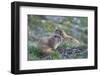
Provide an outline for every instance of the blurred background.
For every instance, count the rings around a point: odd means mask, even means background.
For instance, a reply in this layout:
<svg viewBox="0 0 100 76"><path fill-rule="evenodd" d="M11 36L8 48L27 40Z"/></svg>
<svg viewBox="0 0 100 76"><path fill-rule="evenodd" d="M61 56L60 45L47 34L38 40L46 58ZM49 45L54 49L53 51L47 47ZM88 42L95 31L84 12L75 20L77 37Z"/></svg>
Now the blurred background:
<svg viewBox="0 0 100 76"><path fill-rule="evenodd" d="M28 15L28 60L47 60L54 59L52 60L57 59L72 59L87 58L88 56L87 46L88 44L88 18L86 17L69 16L61 16L45 15ZM54 53L48 56L44 57L40 55L41 49L37 47L37 43L40 38L43 37L52 35L52 34L55 30L56 29L64 30L66 33L74 38L75 38L80 41L80 45L77 45L69 40L65 41L63 41L61 45L55 50L57 51L54 51Z"/></svg>

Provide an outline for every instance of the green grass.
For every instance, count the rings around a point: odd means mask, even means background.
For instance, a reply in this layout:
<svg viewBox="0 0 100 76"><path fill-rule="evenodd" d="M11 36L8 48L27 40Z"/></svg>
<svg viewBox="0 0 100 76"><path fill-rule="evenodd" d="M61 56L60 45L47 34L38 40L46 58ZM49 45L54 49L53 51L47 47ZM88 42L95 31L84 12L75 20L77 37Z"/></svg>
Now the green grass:
<svg viewBox="0 0 100 76"><path fill-rule="evenodd" d="M36 60L41 60L42 56L43 57L41 53L43 51L41 49L33 46L29 46L28 49L28 59L29 61ZM60 59L60 53L56 50L54 50L50 55L52 60L53 58L53 60L56 59Z"/></svg>
<svg viewBox="0 0 100 76"><path fill-rule="evenodd" d="M28 59L29 61L32 61L32 60L42 60L42 59L44 56L41 53L42 52L42 49L39 48L33 45L30 45L28 46ZM78 47L84 46L80 44L80 45L73 44L71 41L64 41L61 44L58 48L66 49L65 48L75 48L76 47L77 48ZM52 60L61 59L61 55L60 52L57 49L56 50L53 50L53 52L50 54L50 59L52 59ZM84 58L88 56L85 56L85 55L88 55L84 53L82 54L80 53L80 54L74 54L74 58ZM80 56L84 56L84 57L80 57ZM84 54L84 55L83 55Z"/></svg>
<svg viewBox="0 0 100 76"><path fill-rule="evenodd" d="M51 57L53 60L60 59L60 53L56 50L55 50L51 53Z"/></svg>
<svg viewBox="0 0 100 76"><path fill-rule="evenodd" d="M43 51L39 48L32 46L28 46L28 60L40 60L41 56L41 51Z"/></svg>

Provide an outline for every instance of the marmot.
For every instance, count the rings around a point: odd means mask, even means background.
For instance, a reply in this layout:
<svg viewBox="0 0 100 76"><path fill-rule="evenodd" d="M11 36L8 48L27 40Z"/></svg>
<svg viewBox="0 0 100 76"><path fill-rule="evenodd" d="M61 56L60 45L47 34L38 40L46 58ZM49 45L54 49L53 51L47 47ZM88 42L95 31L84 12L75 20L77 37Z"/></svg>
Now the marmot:
<svg viewBox="0 0 100 76"><path fill-rule="evenodd" d="M55 30L54 35L53 35L50 37L44 37L40 39L39 39L38 43L38 47L42 49L42 54L47 55L51 53L52 51L53 53L52 49L56 49L60 44L63 40L63 39L67 39L65 40L69 39L78 44L80 44L80 42L74 38L66 34L64 31L60 30Z"/></svg>

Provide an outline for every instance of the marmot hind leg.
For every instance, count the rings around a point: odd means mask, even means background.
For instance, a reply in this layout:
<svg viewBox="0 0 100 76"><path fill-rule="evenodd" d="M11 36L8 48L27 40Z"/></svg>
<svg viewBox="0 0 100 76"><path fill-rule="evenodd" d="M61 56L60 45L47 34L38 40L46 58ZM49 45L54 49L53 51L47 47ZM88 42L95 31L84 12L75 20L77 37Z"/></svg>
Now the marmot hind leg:
<svg viewBox="0 0 100 76"><path fill-rule="evenodd" d="M52 49L53 48L44 48L41 53L44 57L45 56L49 55L53 52Z"/></svg>

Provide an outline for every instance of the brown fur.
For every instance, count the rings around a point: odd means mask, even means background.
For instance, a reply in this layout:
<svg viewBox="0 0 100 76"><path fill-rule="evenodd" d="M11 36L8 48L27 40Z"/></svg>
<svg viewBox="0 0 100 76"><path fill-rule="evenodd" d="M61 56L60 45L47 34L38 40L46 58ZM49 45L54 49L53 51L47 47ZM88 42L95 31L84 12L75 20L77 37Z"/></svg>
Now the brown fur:
<svg viewBox="0 0 100 76"><path fill-rule="evenodd" d="M60 43L62 38L64 38L66 40L70 39L71 41L77 44L80 44L80 42L76 39L68 35L63 31L59 30L56 30L56 32L54 36L49 37L45 38L41 38L38 43L38 47L42 49L42 51L43 49L42 54L47 55L51 53L52 53L52 49L57 49L55 47L59 46ZM58 38L57 39L57 37L58 37Z"/></svg>

